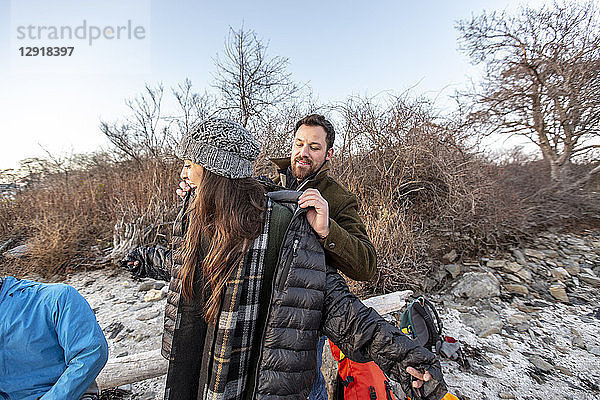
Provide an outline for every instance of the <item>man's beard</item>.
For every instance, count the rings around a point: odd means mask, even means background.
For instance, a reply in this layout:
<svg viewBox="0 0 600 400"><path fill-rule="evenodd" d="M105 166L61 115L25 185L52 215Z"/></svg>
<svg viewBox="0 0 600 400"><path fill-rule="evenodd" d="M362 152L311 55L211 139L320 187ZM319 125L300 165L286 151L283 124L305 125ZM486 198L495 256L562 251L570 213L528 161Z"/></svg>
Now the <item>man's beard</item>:
<svg viewBox="0 0 600 400"><path fill-rule="evenodd" d="M292 161L291 166L292 174L296 179L301 181L316 171L315 165L311 159L305 158L297 158ZM297 163L298 159L299 160L309 163L307 167L299 167Z"/></svg>

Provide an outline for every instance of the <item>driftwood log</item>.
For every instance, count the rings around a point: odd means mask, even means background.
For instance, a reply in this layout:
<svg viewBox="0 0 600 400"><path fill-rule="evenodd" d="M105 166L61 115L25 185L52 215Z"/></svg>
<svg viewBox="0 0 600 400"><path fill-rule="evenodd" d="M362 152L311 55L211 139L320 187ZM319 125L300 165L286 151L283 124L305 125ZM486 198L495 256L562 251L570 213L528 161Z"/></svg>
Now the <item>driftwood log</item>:
<svg viewBox="0 0 600 400"><path fill-rule="evenodd" d="M100 389L106 389L157 377L164 375L167 371L168 362L161 355L159 349L122 357L109 359L106 365L96 380ZM381 315L393 312L398 311L404 307L407 298L411 296L413 292L409 290L373 297L362 301L365 305L374 309ZM323 355L323 359L322 370L328 383L332 381L330 377L333 371L333 379L335 379L335 371L337 371L337 365L326 345Z"/></svg>
<svg viewBox="0 0 600 400"><path fill-rule="evenodd" d="M96 379L96 381L100 389L106 389L157 377L164 375L167 371L168 361L162 357L159 350L154 350L122 357L109 359L104 368Z"/></svg>

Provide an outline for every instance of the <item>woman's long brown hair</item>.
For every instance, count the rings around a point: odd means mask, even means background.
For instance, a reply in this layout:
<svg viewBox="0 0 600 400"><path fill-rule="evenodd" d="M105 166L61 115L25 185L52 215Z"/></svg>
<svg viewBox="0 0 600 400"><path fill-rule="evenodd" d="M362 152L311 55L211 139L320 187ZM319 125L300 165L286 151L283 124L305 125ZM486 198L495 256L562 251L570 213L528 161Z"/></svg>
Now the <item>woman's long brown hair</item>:
<svg viewBox="0 0 600 400"><path fill-rule="evenodd" d="M181 250L183 262L179 275L182 280L182 292L185 300L192 300L195 296L193 283L197 266L201 265L204 284L203 290L211 294L204 306L204 320L210 323L214 323L218 314L227 280L235 269L240 267L247 249L262 230L264 213L266 206L265 191L262 185L253 178L231 179L220 176L204 169L196 190L195 197L188 213L189 221L184 243ZM208 243L208 250L204 256L201 247L202 242Z"/></svg>

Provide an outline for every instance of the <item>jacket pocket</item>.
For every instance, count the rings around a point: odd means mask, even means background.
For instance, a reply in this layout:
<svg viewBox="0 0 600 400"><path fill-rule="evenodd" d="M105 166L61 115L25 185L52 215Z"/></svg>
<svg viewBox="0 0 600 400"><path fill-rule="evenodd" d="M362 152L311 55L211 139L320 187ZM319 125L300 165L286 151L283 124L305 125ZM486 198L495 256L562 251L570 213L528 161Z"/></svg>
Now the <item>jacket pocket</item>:
<svg viewBox="0 0 600 400"><path fill-rule="evenodd" d="M297 249L299 244L299 240L297 237L294 241L292 251L288 255L285 261L284 267L279 276L277 284L278 291L282 291L290 271L291 265L293 261L297 254Z"/></svg>

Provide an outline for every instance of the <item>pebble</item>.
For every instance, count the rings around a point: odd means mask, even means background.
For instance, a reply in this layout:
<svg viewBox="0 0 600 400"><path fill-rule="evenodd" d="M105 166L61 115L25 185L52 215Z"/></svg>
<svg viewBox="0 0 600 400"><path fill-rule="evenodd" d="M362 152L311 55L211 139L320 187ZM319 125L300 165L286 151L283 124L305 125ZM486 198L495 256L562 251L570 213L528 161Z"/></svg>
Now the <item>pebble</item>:
<svg viewBox="0 0 600 400"><path fill-rule="evenodd" d="M524 295L528 295L529 291L526 286L518 284L505 284L504 286L506 290L507 290L511 293Z"/></svg>
<svg viewBox="0 0 600 400"><path fill-rule="evenodd" d="M580 280L596 288L600 288L600 278L587 274L581 274L578 276Z"/></svg>
<svg viewBox="0 0 600 400"><path fill-rule="evenodd" d="M463 275L460 280L453 289L452 292L456 297L477 300L499 296L500 293L499 282L498 278L489 272L468 272Z"/></svg>
<svg viewBox="0 0 600 400"><path fill-rule="evenodd" d="M505 260L490 260L487 262L487 266L491 268L498 269L504 269L505 266L508 262Z"/></svg>
<svg viewBox="0 0 600 400"><path fill-rule="evenodd" d="M147 302L143 302L145 303L141 303L135 304L130 307L129 308L130 311L138 311L152 306L152 304Z"/></svg>
<svg viewBox="0 0 600 400"><path fill-rule="evenodd" d="M498 314L490 311L484 311L477 315L469 313L464 313L460 315L462 321L466 325L472 328L478 336L484 338L494 334L500 334L502 329L503 324Z"/></svg>
<svg viewBox="0 0 600 400"><path fill-rule="evenodd" d="M150 311L142 313L136 317L137 320L144 321L152 319L160 315L161 311L159 310L154 310Z"/></svg>
<svg viewBox="0 0 600 400"><path fill-rule="evenodd" d="M538 356L533 356L529 358L529 361L535 366L541 370L545 372L549 372L553 370L554 366L545 360Z"/></svg>
<svg viewBox="0 0 600 400"><path fill-rule="evenodd" d="M148 291L152 289L160 290L161 289L165 286L165 282L159 281L145 281L147 282L143 282L138 288L138 291L142 292L143 291Z"/></svg>
<svg viewBox="0 0 600 400"><path fill-rule="evenodd" d="M557 280L563 282L568 279L570 275L566 269L562 267L556 267L558 268L554 268L551 272L553 277Z"/></svg>
<svg viewBox="0 0 600 400"><path fill-rule="evenodd" d="M522 252L518 249L513 249L512 252L513 255L518 262L522 265L526 265L526 261L524 256Z"/></svg>
<svg viewBox="0 0 600 400"><path fill-rule="evenodd" d="M522 265L516 262L507 262L504 266L504 270L509 271L507 272L515 273L522 269L523 267Z"/></svg>
<svg viewBox="0 0 600 400"><path fill-rule="evenodd" d="M498 395L500 399L514 399L516 398L515 395L509 392L499 392Z"/></svg>
<svg viewBox="0 0 600 400"><path fill-rule="evenodd" d="M527 282L530 282L532 279L532 274L528 269L524 268L523 268L516 272L516 275L520 277L523 280Z"/></svg>
<svg viewBox="0 0 600 400"><path fill-rule="evenodd" d="M448 262L452 263L453 262L458 258L458 254L457 253L453 248L449 253L445 254L442 258Z"/></svg>
<svg viewBox="0 0 600 400"><path fill-rule="evenodd" d="M554 368L563 374L564 374L568 376L573 376L573 374L568 368L563 366L558 365Z"/></svg>
<svg viewBox="0 0 600 400"><path fill-rule="evenodd" d="M149 289L144 296L144 302L154 302L159 301L165 298L167 294L163 291L155 289Z"/></svg>
<svg viewBox="0 0 600 400"><path fill-rule="evenodd" d="M461 270L461 266L457 264L447 264L449 265L445 265L444 267L448 273L450 273L453 279L454 279L460 274Z"/></svg>
<svg viewBox="0 0 600 400"><path fill-rule="evenodd" d="M596 345L586 345L586 349L588 352L597 356L600 356L600 346Z"/></svg>
<svg viewBox="0 0 600 400"><path fill-rule="evenodd" d="M523 252L526 256L542 260L546 257L541 251L533 249L525 249Z"/></svg>
<svg viewBox="0 0 600 400"><path fill-rule="evenodd" d="M552 296L556 299L563 302L568 303L569 301L564 285L560 284L554 284L549 287L549 291Z"/></svg>

